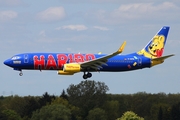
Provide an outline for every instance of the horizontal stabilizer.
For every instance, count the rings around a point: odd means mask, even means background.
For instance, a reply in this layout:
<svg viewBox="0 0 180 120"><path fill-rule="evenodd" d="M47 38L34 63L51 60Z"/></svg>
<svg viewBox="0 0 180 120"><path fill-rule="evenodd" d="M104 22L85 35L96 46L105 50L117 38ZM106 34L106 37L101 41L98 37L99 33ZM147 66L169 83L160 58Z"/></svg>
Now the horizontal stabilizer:
<svg viewBox="0 0 180 120"><path fill-rule="evenodd" d="M151 59L151 66L157 65L163 63L165 59L169 58L170 57L174 56L174 54L170 54L172 55L162 56L164 57L155 58Z"/></svg>
<svg viewBox="0 0 180 120"><path fill-rule="evenodd" d="M170 54L172 55L169 55L157 58L152 59L153 61L157 61L162 60L163 61L168 58L174 56L174 54Z"/></svg>

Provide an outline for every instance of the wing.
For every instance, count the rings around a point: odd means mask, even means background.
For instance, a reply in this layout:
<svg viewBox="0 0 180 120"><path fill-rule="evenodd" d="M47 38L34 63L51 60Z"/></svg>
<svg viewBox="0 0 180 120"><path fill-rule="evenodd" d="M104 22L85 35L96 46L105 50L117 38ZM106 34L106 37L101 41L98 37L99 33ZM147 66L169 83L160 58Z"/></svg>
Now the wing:
<svg viewBox="0 0 180 120"><path fill-rule="evenodd" d="M126 41L124 41L120 48L115 52L106 56L101 57L96 59L85 62L84 62L80 64L82 69L88 69L89 68L97 70L100 68L102 68L102 65L108 65L105 63L109 60L108 59L113 57L123 52L124 48L126 44Z"/></svg>

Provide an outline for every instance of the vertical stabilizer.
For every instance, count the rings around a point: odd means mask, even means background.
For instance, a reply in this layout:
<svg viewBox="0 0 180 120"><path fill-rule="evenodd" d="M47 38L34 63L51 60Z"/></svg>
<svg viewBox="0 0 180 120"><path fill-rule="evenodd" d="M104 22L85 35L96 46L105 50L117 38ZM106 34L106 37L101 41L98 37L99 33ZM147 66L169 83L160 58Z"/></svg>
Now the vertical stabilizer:
<svg viewBox="0 0 180 120"><path fill-rule="evenodd" d="M145 57L152 58L157 58L161 57L164 51L164 49L166 42L168 34L170 27L166 26L165 26L161 28L157 33L144 48L137 53L140 55L144 55Z"/></svg>

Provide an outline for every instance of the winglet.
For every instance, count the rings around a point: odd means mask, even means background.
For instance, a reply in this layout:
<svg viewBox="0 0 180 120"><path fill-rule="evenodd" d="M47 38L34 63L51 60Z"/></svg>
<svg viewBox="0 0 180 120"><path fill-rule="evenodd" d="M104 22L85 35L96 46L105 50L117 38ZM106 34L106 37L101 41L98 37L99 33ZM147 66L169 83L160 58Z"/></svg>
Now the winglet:
<svg viewBox="0 0 180 120"><path fill-rule="evenodd" d="M126 41L124 41L120 48L119 48L117 52L118 54L122 53L125 47L126 43Z"/></svg>

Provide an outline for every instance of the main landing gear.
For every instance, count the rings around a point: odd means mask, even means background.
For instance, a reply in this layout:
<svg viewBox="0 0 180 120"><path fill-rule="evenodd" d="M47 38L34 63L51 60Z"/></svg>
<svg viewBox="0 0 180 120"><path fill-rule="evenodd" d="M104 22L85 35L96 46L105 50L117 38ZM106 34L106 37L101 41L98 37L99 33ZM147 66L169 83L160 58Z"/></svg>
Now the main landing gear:
<svg viewBox="0 0 180 120"><path fill-rule="evenodd" d="M92 77L92 73L88 72L86 75L86 72L84 72L83 79L86 79Z"/></svg>

